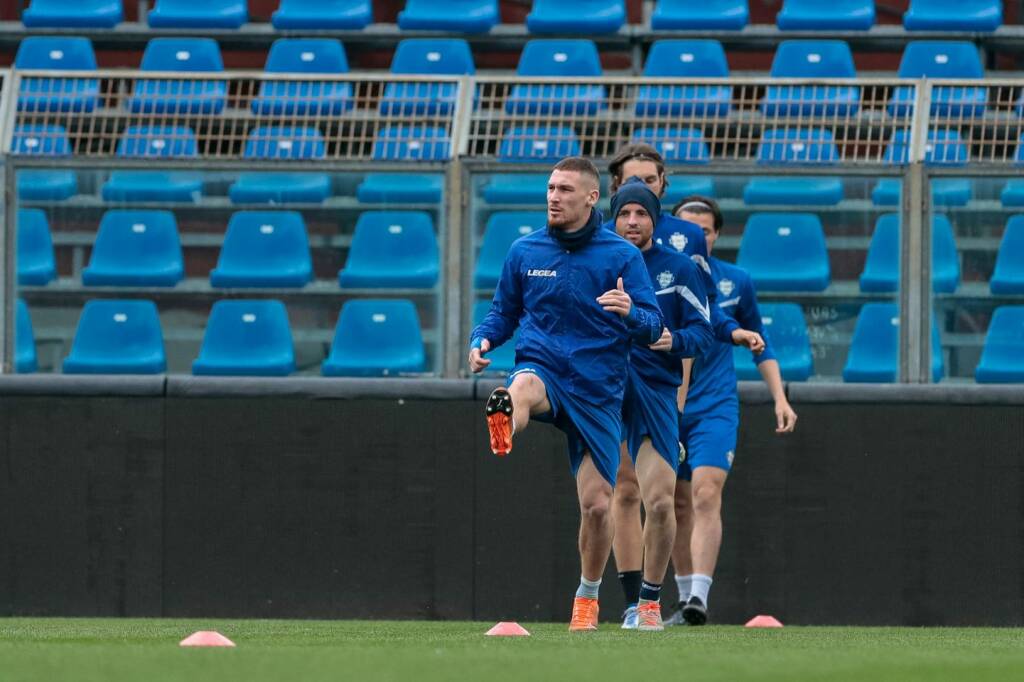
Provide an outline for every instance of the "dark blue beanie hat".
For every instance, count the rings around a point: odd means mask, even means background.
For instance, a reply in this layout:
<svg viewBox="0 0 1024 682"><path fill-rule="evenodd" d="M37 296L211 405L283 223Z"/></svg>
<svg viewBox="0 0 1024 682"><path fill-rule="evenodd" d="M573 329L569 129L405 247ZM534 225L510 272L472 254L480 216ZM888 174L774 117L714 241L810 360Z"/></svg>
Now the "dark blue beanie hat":
<svg viewBox="0 0 1024 682"><path fill-rule="evenodd" d="M628 204L635 203L641 205L649 214L656 225L661 212L660 200L638 176L632 176L623 183L611 198L611 219L615 222L622 207Z"/></svg>

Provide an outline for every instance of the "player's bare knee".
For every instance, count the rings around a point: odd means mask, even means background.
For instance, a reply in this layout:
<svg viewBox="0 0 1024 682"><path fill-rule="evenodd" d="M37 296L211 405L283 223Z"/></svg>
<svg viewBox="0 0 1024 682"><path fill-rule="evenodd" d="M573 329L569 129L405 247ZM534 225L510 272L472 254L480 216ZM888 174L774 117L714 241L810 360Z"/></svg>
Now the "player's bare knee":
<svg viewBox="0 0 1024 682"><path fill-rule="evenodd" d="M639 485L635 475L629 476L623 476L621 470L617 480L614 495L615 505L622 507L639 507L641 500Z"/></svg>
<svg viewBox="0 0 1024 682"><path fill-rule="evenodd" d="M580 504L581 514L585 522L593 524L600 524L605 522L610 518L611 512L611 495L602 492L595 491L580 500Z"/></svg>
<svg viewBox="0 0 1024 682"><path fill-rule="evenodd" d="M661 524L667 523L669 519L675 517L675 506L672 494L667 493L654 496L645 503L645 508L648 522L653 522Z"/></svg>
<svg viewBox="0 0 1024 682"><path fill-rule="evenodd" d="M721 504L721 488L716 485L711 484L705 485L695 486L692 495L692 507L696 515L716 514L720 510Z"/></svg>

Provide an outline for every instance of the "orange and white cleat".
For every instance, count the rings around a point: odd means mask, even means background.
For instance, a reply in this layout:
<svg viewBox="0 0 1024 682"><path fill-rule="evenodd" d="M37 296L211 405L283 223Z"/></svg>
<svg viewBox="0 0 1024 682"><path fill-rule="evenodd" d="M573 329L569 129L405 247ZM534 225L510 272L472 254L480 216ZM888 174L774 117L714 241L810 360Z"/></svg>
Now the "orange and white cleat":
<svg viewBox="0 0 1024 682"><path fill-rule="evenodd" d="M511 452L512 444L513 423L512 418L513 408L511 396L508 390L504 388L497 388L492 392L487 401L485 411L489 431L491 448L495 455L504 456Z"/></svg>
<svg viewBox="0 0 1024 682"><path fill-rule="evenodd" d="M640 603L637 609L638 619L638 624L637 629L643 631L662 631L665 629L662 617L660 602L654 601L647 601Z"/></svg>
<svg viewBox="0 0 1024 682"><path fill-rule="evenodd" d="M569 626L569 631L597 631L599 608L598 600L585 597L577 597L574 599L572 615Z"/></svg>

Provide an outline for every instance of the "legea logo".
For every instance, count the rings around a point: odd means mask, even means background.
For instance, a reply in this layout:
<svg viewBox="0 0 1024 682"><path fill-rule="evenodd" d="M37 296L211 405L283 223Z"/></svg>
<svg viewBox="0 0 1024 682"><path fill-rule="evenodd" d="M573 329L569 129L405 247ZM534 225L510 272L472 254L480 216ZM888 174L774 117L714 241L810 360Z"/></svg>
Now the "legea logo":
<svg viewBox="0 0 1024 682"><path fill-rule="evenodd" d="M557 275L556 270L540 269L530 269L527 273L527 277L556 277Z"/></svg>

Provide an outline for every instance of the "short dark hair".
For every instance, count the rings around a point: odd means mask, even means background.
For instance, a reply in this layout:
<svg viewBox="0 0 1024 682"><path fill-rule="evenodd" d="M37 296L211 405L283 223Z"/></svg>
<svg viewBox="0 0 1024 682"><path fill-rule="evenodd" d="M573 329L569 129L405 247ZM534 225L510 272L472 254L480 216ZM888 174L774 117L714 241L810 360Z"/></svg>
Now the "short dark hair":
<svg viewBox="0 0 1024 682"><path fill-rule="evenodd" d="M659 175L665 176L666 172L664 159L655 147L645 143L630 143L620 148L618 152L609 163L608 168L611 176L610 191L614 193L628 178L622 177L622 169L625 163L632 160L649 161L655 164ZM663 182L664 188L668 187L667 176Z"/></svg>
<svg viewBox="0 0 1024 682"><path fill-rule="evenodd" d="M697 215L704 215L709 214L713 215L713 221L714 229L716 233L720 232L724 223L722 212L717 202L712 198L701 195L689 195L678 202L672 209L672 215L678 217L680 210Z"/></svg>
<svg viewBox="0 0 1024 682"><path fill-rule="evenodd" d="M599 171L595 164L590 160L584 157L578 156L574 156L564 158L557 162L551 171L572 171L589 176L593 179L594 183L599 186L600 182L600 176Z"/></svg>

